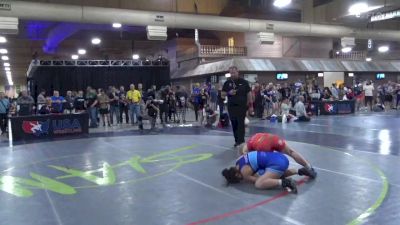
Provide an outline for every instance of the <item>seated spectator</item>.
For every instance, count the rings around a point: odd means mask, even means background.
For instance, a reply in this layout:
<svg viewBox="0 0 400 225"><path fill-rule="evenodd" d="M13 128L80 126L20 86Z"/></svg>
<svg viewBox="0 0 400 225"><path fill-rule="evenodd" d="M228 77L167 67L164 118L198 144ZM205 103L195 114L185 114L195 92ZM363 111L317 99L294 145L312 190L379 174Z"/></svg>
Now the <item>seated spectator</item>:
<svg viewBox="0 0 400 225"><path fill-rule="evenodd" d="M85 97L84 99L83 95L83 91L80 90L78 93L77 97L74 100L74 104L75 112L77 113L81 113L85 111L86 111Z"/></svg>
<svg viewBox="0 0 400 225"><path fill-rule="evenodd" d="M48 98L46 98L46 104L42 105L40 109L39 110L39 114L43 115L50 114L52 111L52 101L50 97Z"/></svg>
<svg viewBox="0 0 400 225"><path fill-rule="evenodd" d="M296 116L298 119L295 121L306 121L306 122L310 121L310 117L307 115L304 103L304 98L303 96L299 96L299 101L295 104Z"/></svg>
<svg viewBox="0 0 400 225"><path fill-rule="evenodd" d="M63 97L59 95L59 91L55 90L54 89L53 96L51 97L52 105L52 113L63 113L63 105L66 101Z"/></svg>
<svg viewBox="0 0 400 225"><path fill-rule="evenodd" d="M28 95L26 90L22 90L24 91L21 91L21 95L17 100L17 107L18 115L22 116L31 115L33 115L32 114L34 107L34 99L30 96Z"/></svg>
<svg viewBox="0 0 400 225"><path fill-rule="evenodd" d="M325 86L323 95L322 99L327 101L332 100L333 96L332 98L332 94L330 90L328 90L330 89L326 87Z"/></svg>
<svg viewBox="0 0 400 225"><path fill-rule="evenodd" d="M205 127L211 128L213 125L214 124L216 123L218 114L211 108L209 104L207 104L205 108L205 111L206 123Z"/></svg>
<svg viewBox="0 0 400 225"><path fill-rule="evenodd" d="M284 117L282 116L286 115L287 121L288 121L293 118L295 118L295 116L294 115L290 113L290 109L291 107L289 106L290 102L289 104L289 99L285 98L282 101L281 105L281 109L282 113L281 116Z"/></svg>

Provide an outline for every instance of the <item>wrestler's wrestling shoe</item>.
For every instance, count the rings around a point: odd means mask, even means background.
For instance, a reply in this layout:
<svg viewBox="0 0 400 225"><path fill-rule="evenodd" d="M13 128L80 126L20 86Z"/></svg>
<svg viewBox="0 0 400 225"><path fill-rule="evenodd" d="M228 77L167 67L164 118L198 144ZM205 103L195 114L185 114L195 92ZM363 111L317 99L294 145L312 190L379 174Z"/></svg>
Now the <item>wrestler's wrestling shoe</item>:
<svg viewBox="0 0 400 225"><path fill-rule="evenodd" d="M317 176L317 172L313 169L315 168L311 168L309 169L304 167L298 170L298 174L301 176L307 176L311 178L311 179L315 179Z"/></svg>
<svg viewBox="0 0 400 225"><path fill-rule="evenodd" d="M295 181L293 179L289 178L285 178L283 179L282 180L282 187L286 189L289 189L289 192L294 192L292 193L297 194L297 185Z"/></svg>

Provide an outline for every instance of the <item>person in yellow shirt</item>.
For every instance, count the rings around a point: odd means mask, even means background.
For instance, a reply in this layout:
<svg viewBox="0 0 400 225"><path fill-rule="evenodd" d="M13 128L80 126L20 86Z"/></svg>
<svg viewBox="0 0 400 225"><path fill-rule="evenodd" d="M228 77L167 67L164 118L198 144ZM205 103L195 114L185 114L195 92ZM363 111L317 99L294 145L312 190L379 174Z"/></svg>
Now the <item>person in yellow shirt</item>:
<svg viewBox="0 0 400 225"><path fill-rule="evenodd" d="M130 89L127 93L127 99L129 102L129 106L131 121L132 125L136 123L139 120L137 119L140 115L141 116L140 106L141 98L142 98L141 93L137 90L135 89L135 85L133 84L130 85ZM136 119L135 121L135 117L136 115Z"/></svg>

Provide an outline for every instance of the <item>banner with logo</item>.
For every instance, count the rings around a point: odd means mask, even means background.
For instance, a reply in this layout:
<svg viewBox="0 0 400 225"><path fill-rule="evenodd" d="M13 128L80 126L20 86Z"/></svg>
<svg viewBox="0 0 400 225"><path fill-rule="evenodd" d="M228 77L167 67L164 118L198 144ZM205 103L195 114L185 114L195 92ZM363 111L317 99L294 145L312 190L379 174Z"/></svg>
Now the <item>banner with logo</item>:
<svg viewBox="0 0 400 225"><path fill-rule="evenodd" d="M12 129L13 140L17 141L20 140L45 139L48 138L60 137L68 135L73 135L88 134L88 113L82 114L62 114L40 115L24 116L10 117Z"/></svg>
<svg viewBox="0 0 400 225"><path fill-rule="evenodd" d="M355 102L353 101L321 101L320 103L319 101L319 106L320 114L323 115L327 115L346 114L350 114L355 112Z"/></svg>

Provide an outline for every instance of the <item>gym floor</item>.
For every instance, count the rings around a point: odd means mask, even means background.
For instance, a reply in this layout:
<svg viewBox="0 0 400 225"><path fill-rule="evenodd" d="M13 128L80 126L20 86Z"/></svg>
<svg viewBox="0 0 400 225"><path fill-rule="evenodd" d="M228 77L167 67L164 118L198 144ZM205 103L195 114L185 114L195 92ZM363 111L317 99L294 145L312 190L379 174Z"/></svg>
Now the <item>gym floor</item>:
<svg viewBox="0 0 400 225"><path fill-rule="evenodd" d="M170 127L156 133L141 134L137 131L127 130L116 132L97 132L87 137L16 145L12 148L2 145L0 159L1 178L0 183L0 224L15 225L65 225L88 224L104 225L117 224L185 225L206 224L269 224L273 225L282 224L345 224L388 224L398 225L400 220L400 179L399 172L400 112L317 117L308 123L271 124L267 121L252 121L247 128L247 136L259 132L269 132L278 134L288 140L288 144L305 156L313 165L319 174L316 180L308 180L303 177L294 177L298 182L298 195L279 190L256 190L253 185L244 183L227 186L221 174L221 170L234 164L237 154L233 147L233 138L230 130L215 129L211 130L197 127ZM300 167L291 161L290 167Z"/></svg>

